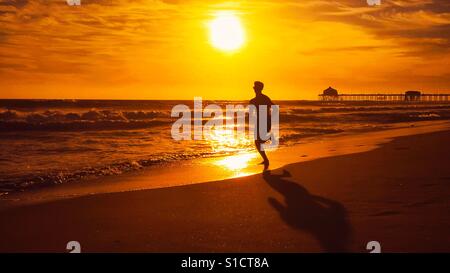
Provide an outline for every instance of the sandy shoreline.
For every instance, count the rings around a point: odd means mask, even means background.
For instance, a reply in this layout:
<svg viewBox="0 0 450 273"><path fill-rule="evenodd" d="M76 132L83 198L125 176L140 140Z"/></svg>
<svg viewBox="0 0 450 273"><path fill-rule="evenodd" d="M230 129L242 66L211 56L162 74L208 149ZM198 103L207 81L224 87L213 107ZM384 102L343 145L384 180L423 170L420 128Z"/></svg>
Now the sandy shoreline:
<svg viewBox="0 0 450 273"><path fill-rule="evenodd" d="M246 176L260 173L262 169L259 156L254 151L233 156L202 158L191 160L185 160L160 166L154 166L130 173L84 180L72 183L65 183L27 191L8 194L0 197L0 210L7 208L40 203L64 199L105 193L124 192L187 185L222 180ZM413 123L409 122L396 124L389 129L356 133L345 133L304 139L299 145L284 147L268 152L271 160L271 169L277 169L289 164L314 160L333 156L344 155L369 151L397 137L449 130L450 122L446 121L424 121Z"/></svg>
<svg viewBox="0 0 450 273"><path fill-rule="evenodd" d="M450 130L397 138L373 150L359 153L324 158L291 164L267 173L207 183L137 191L101 194L0 210L0 252L30 251L49 252L65 252L67 241L78 240L84 252L136 252L298 252L347 251L366 252L366 244L370 241L380 241L383 252L429 252L450 251L450 207L448 202L450 175L450 145L438 145L450 140Z"/></svg>

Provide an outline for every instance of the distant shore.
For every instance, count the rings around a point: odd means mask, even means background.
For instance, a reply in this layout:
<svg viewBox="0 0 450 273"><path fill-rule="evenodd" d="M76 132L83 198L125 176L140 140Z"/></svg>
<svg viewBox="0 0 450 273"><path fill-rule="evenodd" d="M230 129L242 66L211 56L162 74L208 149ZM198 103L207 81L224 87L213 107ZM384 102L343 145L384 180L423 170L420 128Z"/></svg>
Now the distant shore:
<svg viewBox="0 0 450 273"><path fill-rule="evenodd" d="M376 149L358 153L316 159L287 165L269 172L220 181L190 185L126 192L100 194L0 210L0 252L66 252L66 244L70 241L79 241L84 252L134 252L138 251L153 252L339 252L351 251L366 252L366 244L370 241L379 241L383 252L450 252L450 208L448 204L450 171L450 145L439 145L448 142L450 130L395 138Z"/></svg>

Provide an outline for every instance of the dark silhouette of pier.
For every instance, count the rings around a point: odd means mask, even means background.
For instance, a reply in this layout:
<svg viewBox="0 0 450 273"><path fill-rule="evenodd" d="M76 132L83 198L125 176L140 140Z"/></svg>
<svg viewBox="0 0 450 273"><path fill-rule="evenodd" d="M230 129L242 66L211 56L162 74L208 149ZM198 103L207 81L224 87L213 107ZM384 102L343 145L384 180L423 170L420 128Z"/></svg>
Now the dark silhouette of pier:
<svg viewBox="0 0 450 273"><path fill-rule="evenodd" d="M401 102L450 102L450 94L436 94L422 93L419 91L407 91L404 93L398 94L384 93L386 94L380 93L371 94L367 93L343 94L339 94L336 89L330 87L325 89L322 94L319 94L319 100L322 101L378 101Z"/></svg>

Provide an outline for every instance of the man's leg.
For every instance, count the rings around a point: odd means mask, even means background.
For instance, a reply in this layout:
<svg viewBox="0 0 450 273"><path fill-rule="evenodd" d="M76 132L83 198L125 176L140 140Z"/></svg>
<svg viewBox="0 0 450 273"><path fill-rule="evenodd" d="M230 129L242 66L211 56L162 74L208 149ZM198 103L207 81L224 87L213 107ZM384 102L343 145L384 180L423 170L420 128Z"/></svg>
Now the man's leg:
<svg viewBox="0 0 450 273"><path fill-rule="evenodd" d="M269 163L268 157L267 156L264 150L261 149L261 144L264 143L263 141L259 140L255 140L255 145L259 153L263 159L264 160L263 163L266 169L268 167Z"/></svg>

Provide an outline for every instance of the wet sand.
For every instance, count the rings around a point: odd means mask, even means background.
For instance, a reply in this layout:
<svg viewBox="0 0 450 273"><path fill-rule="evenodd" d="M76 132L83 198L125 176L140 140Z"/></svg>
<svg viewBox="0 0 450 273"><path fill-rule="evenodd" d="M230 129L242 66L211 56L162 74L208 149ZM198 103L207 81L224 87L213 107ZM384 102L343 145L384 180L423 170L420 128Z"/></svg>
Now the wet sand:
<svg viewBox="0 0 450 273"><path fill-rule="evenodd" d="M163 188L112 193L106 193L9 208L0 209L0 252L28 251L49 252L64 252L68 241L80 241L83 252L313 252L341 252L345 251L366 252L366 244L370 241L379 241L383 252L450 252L450 167L450 130L396 138L372 150L323 158L290 164L269 172L212 182Z"/></svg>

